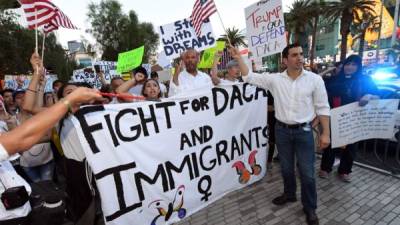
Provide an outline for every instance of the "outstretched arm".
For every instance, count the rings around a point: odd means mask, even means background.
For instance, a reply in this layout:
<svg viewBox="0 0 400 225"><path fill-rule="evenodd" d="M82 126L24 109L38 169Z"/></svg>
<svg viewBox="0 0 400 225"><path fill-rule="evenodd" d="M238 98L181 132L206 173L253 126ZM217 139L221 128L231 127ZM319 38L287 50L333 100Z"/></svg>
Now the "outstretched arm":
<svg viewBox="0 0 400 225"><path fill-rule="evenodd" d="M64 116L67 112L73 108L79 107L80 104L102 99L101 95L96 90L85 88L78 88L69 95L51 107L37 114L10 132L4 133L0 136L0 142L6 150L9 156L18 152L30 149L35 144Z"/></svg>

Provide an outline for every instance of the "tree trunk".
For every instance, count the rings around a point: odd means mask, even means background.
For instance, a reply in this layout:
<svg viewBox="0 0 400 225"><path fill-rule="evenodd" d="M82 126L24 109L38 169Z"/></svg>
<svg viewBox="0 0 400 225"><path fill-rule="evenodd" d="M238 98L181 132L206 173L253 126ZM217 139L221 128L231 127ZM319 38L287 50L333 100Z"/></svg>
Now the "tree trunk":
<svg viewBox="0 0 400 225"><path fill-rule="evenodd" d="M342 15L341 24L340 23L341 27L341 49L340 60L342 61L346 59L347 51L347 45L348 35L350 31L350 27L352 20L352 16L351 14L349 15Z"/></svg>
<svg viewBox="0 0 400 225"><path fill-rule="evenodd" d="M358 54L362 59L363 57L363 56L365 41L366 29L363 29L362 33L360 37L359 48Z"/></svg>
<svg viewBox="0 0 400 225"><path fill-rule="evenodd" d="M317 30L318 26L319 16L316 16L314 19L312 38L311 48L310 57L310 66L312 69L314 65L314 61L316 50L316 44Z"/></svg>

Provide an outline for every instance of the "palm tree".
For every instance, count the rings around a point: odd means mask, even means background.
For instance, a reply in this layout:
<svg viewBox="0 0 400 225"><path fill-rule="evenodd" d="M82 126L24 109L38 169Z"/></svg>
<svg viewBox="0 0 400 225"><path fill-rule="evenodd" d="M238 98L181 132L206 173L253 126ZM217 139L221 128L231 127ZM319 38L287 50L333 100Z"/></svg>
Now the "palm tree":
<svg viewBox="0 0 400 225"><path fill-rule="evenodd" d="M288 10L290 10L288 14L285 22L289 25L290 30L291 31L289 32L294 34L294 42L297 43L299 42L301 34L305 33L307 24L308 23L307 18L309 18L308 12L308 8L312 0L295 0Z"/></svg>
<svg viewBox="0 0 400 225"><path fill-rule="evenodd" d="M359 11L366 11L375 12L374 8L376 0L341 0L339 1L331 2L327 3L327 7L325 11L329 20L333 22L340 18L341 47L340 59L343 60L346 58L347 48L347 37L350 32L350 28L354 20L357 16Z"/></svg>
<svg viewBox="0 0 400 225"><path fill-rule="evenodd" d="M229 43L228 41L228 37L230 42L234 47L237 47L242 46L247 47L247 45L245 41L245 35L241 34L238 28L232 27L234 28L229 28L226 30L226 34L222 35L221 40L227 42L225 43Z"/></svg>
<svg viewBox="0 0 400 225"><path fill-rule="evenodd" d="M308 7L307 12L310 16L311 22L310 20L312 31L312 39L310 57L310 67L313 68L314 61L316 49L316 41L318 29L318 25L320 21L320 17L325 15L324 9L325 11L326 4L324 0L320 0L318 1L313 1Z"/></svg>
<svg viewBox="0 0 400 225"><path fill-rule="evenodd" d="M355 32L358 33L352 40L359 39L359 49L358 53L360 57L363 57L363 54L365 42L365 38L367 31L372 32L379 32L380 26L380 20L379 16L373 14L369 11L364 11L366 12L360 12L358 13L362 15L357 15L355 19L352 27Z"/></svg>

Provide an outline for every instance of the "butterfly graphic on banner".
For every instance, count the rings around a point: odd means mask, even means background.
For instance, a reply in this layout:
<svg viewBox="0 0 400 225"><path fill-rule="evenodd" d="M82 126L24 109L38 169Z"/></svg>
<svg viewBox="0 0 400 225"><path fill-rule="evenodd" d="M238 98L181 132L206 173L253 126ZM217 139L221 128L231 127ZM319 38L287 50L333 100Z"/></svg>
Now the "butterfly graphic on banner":
<svg viewBox="0 0 400 225"><path fill-rule="evenodd" d="M150 203L148 207L156 209L159 214L152 220L151 225L156 225L157 220L161 217L164 217L165 221L168 221L174 212L177 212L180 219L184 218L186 215L186 209L183 208L184 198L184 193L185 187L186 186L183 185L179 186L175 194L174 200L172 202L168 203L166 201L162 200L156 200Z"/></svg>
<svg viewBox="0 0 400 225"><path fill-rule="evenodd" d="M239 183L244 184L248 183L251 177L251 175L255 175L256 176L260 174L262 170L262 167L258 164L256 162L256 158L255 158L258 151L257 150L253 150L250 154L248 160L248 164L250 165L251 171L249 171L246 167L244 162L242 161L236 161L232 166L232 168L236 168L236 171L239 176Z"/></svg>

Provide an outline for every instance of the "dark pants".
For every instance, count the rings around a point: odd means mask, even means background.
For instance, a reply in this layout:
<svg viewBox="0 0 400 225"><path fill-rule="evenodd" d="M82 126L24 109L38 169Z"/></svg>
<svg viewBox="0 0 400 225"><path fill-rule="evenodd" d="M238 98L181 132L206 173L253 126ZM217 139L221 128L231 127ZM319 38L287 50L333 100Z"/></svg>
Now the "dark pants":
<svg viewBox="0 0 400 225"><path fill-rule="evenodd" d="M272 162L275 149L275 127L276 121L275 117L274 112L268 112L268 139L269 143L268 156L267 162L270 163Z"/></svg>
<svg viewBox="0 0 400 225"><path fill-rule="evenodd" d="M315 170L314 166L315 162L314 143L313 133L312 130L305 130L302 128L295 129L285 128L276 123L276 142L280 160L281 170L284 182L284 193L288 198L292 198L296 196L296 187L295 164L295 158L297 158L298 168L300 174L301 188L301 198L303 206L305 210L315 210L317 207L317 197L315 177Z"/></svg>
<svg viewBox="0 0 400 225"><path fill-rule="evenodd" d="M355 144L351 144L347 145L345 149L333 149L330 147L324 150L322 157L321 164L321 170L328 172L328 173L332 171L332 168L334 164L336 152L339 151L340 153L340 164L338 168L338 173L341 174L350 174L352 171L353 162L354 162L356 156L356 152L358 144L356 142Z"/></svg>

